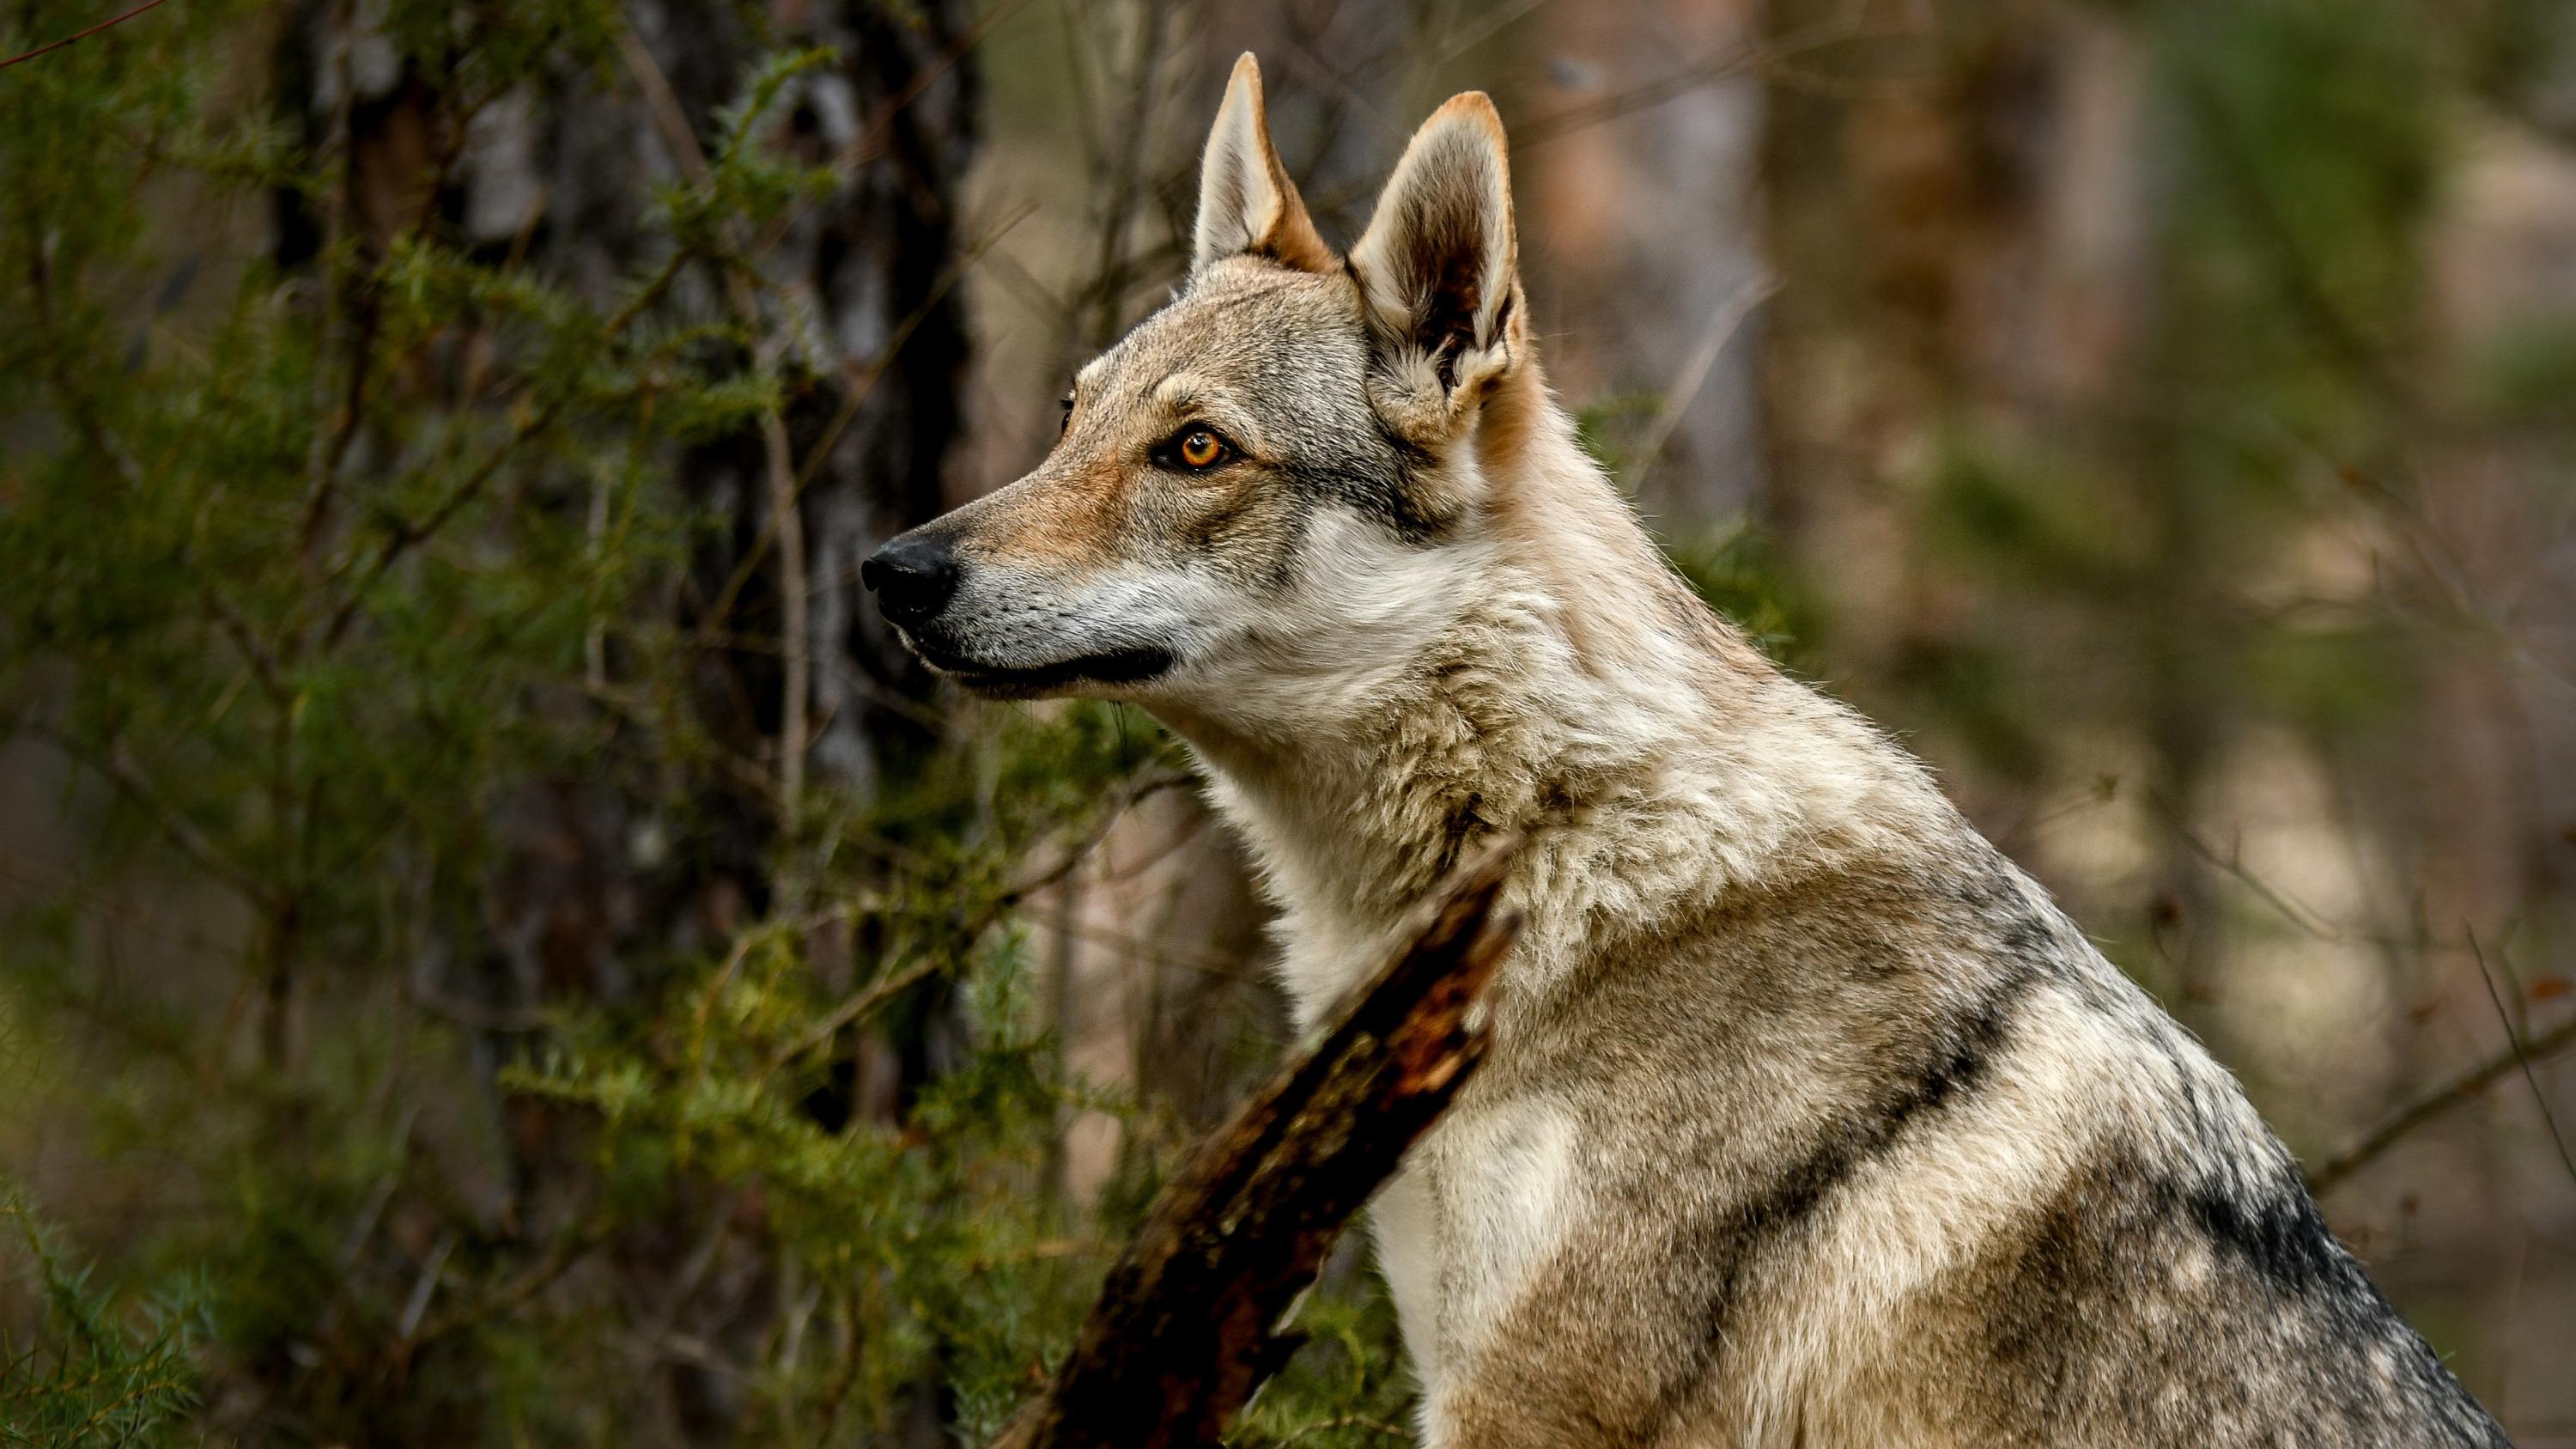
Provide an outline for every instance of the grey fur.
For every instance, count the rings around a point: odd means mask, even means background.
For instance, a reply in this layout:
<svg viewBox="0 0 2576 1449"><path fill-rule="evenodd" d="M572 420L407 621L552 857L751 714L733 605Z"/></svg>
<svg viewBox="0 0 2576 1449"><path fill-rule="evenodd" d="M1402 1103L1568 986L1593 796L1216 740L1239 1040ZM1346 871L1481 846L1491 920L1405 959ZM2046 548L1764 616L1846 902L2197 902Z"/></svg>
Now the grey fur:
<svg viewBox="0 0 2576 1449"><path fill-rule="evenodd" d="M1210 220L1186 292L1085 371L1064 441L1030 477L929 527L965 561L956 598L913 635L932 662L993 693L1084 692L1141 701L1187 738L1281 904L1286 983L1305 1020L1325 1011L1467 841L1504 829L1529 837L1508 892L1531 926L1495 988L1495 1053L1374 1210L1434 1446L1997 1445L2502 1445L2504 1438L2324 1227L2293 1163L2222 1068L2093 948L2035 884L1970 829L1911 758L1841 706L1784 677L1674 579L1544 389L1521 304L1500 126L1482 97L1459 97L1426 123L1349 262L1322 260L1264 136L1248 56L1208 151ZM1201 472L1170 462L1176 428L1219 426L1242 456Z"/></svg>

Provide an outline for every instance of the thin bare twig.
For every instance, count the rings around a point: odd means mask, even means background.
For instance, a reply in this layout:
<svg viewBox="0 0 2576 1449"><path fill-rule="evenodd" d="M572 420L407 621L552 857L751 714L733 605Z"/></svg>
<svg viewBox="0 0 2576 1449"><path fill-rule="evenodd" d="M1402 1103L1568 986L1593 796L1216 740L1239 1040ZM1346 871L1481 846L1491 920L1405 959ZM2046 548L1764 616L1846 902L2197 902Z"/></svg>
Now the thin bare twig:
<svg viewBox="0 0 2576 1449"><path fill-rule="evenodd" d="M819 435L792 479L792 495L800 498L847 427L888 372L908 341L975 262L1038 208L1028 202L983 236L964 248L922 299L895 327L856 385L847 389L841 406ZM719 622L727 618L777 536L776 523L785 515L774 515L773 521L757 534L706 615ZM822 582L839 585L855 577L855 570Z"/></svg>
<svg viewBox="0 0 2576 1449"><path fill-rule="evenodd" d="M1870 22L1864 9L1847 16L1819 23L1773 42L1749 44L1731 53L1682 68L1670 74L1521 123L1513 127L1512 144L1516 153L1582 128L1659 106L1702 87L1748 74L1766 73L1801 55L1859 40L1922 33L1924 23L1910 19Z"/></svg>
<svg viewBox="0 0 2576 1449"><path fill-rule="evenodd" d="M403 988L404 998L416 1007L460 1025L479 1030L503 1034L524 1034L544 1031L556 1024L550 1015L539 1009L492 1007L448 996L415 981L406 981Z"/></svg>
<svg viewBox="0 0 2576 1449"><path fill-rule="evenodd" d="M1454 60L1547 4L1551 0L1521 0L1496 15L1485 18L1482 23L1467 31L1442 36L1439 48L1439 59L1443 62Z"/></svg>
<svg viewBox="0 0 2576 1449"><path fill-rule="evenodd" d="M485 1320L512 1311L534 1298L613 1237L609 1228L604 1222L592 1222L563 1233L541 1259L506 1284L475 1301L453 1307L430 1318L407 1338L415 1349Z"/></svg>
<svg viewBox="0 0 2576 1449"><path fill-rule="evenodd" d="M166 0L148 0L144 3L73 34L5 59L0 59L0 69L4 69L70 45L135 18L163 4Z"/></svg>
<svg viewBox="0 0 2576 1449"><path fill-rule="evenodd" d="M2482 948L2472 930L2467 933L2470 947L2479 970L2480 979L2494 1008L2512 1054L2528 1087L2558 1156L2572 1181L2576 1181L2576 1159L2571 1159L2568 1147L2531 1064L2528 1051L2490 971Z"/></svg>
<svg viewBox="0 0 2576 1449"><path fill-rule="evenodd" d="M2475 572L2418 502L2419 483L2412 493L2362 467L2337 465L2337 476L2373 503L2415 561L2422 576L2432 584L2457 621L2501 653L2506 665L2576 690L2576 665L2546 654L2513 625L2509 611L2490 601L2472 581Z"/></svg>
<svg viewBox="0 0 2576 1449"><path fill-rule="evenodd" d="M77 386L64 362L61 335L52 303L52 242L46 239L29 249L31 319L42 342L45 376L60 399L67 419L129 491L138 491L143 487L141 465L113 434L98 413L93 398Z"/></svg>
<svg viewBox="0 0 2576 1449"><path fill-rule="evenodd" d="M811 653L808 554L782 400L765 409L758 424L763 451L766 501L780 557L779 593L782 623L781 708L777 790L781 810L793 814L802 798L810 727ZM620 24L620 49L676 162L694 184L704 187L711 178L710 168L665 74L630 24ZM723 267L725 292L738 324L755 338L755 367L773 371L787 349L783 329L766 328L748 261ZM726 244L738 259L749 256L740 226L727 223Z"/></svg>
<svg viewBox="0 0 2576 1449"><path fill-rule="evenodd" d="M1196 777L1184 771L1166 771L1142 776L1129 782L1109 809L1103 810L1092 826L1056 864L1020 880L1004 890L999 898L1005 909L1067 879L1105 839L1127 812L1158 793L1190 784Z"/></svg>
<svg viewBox="0 0 2576 1449"><path fill-rule="evenodd" d="M121 739L111 739L103 749L94 750L42 721L22 717L9 721L14 731L45 742L76 763L97 772L151 819L166 841L200 871L234 890L246 901L265 910L274 905L274 895L264 882L227 860L213 842L173 807L144 773Z"/></svg>
<svg viewBox="0 0 2576 1449"><path fill-rule="evenodd" d="M2519 1041L2517 1045L2482 1062L2407 1104L2351 1147L2326 1160L2307 1175L2311 1192L2321 1196L2348 1179L2425 1123L2470 1100L2508 1072L2576 1046L2576 1015L2558 1025Z"/></svg>
<svg viewBox="0 0 2576 1449"><path fill-rule="evenodd" d="M250 667L252 673L271 702L282 707L291 703L291 693L286 683L283 668L272 649L258 634L213 578L201 576L200 595Z"/></svg>
<svg viewBox="0 0 2576 1449"><path fill-rule="evenodd" d="M560 396L523 415L505 439L421 519L400 521L391 529L355 585L335 609L322 637L325 652L347 632L374 586L412 550L432 539L487 487L518 448L549 427L568 405L569 396ZM603 323L602 336L611 340L619 336L669 289L693 253L678 247L619 310ZM335 581L356 565L354 556L333 570L327 581Z"/></svg>
<svg viewBox="0 0 2576 1449"><path fill-rule="evenodd" d="M915 72L906 85L889 98L864 132L833 156L829 169L844 174L881 157L899 117L981 44L992 31L1016 15L1031 0L1008 0L990 9L928 65ZM807 196L786 209L762 236L754 255L763 257L776 248L815 202Z"/></svg>
<svg viewBox="0 0 2576 1449"><path fill-rule="evenodd" d="M1102 822L1060 862L1001 891L959 928L958 937L970 943L1028 896L1063 881L1075 871L1128 808L1159 791L1189 781L1186 774L1156 774L1132 784L1119 803L1104 813ZM939 954L927 953L920 959L877 980L837 1005L799 1038L773 1055L769 1065L773 1070L828 1045L840 1031L864 1019L906 991L935 975L947 963Z"/></svg>
<svg viewBox="0 0 2576 1449"><path fill-rule="evenodd" d="M397 1339L410 1340L418 1330L439 1285L447 1261L457 1242L457 1233L452 1227L442 1233L433 1248L430 1257L400 1315L397 1327Z"/></svg>
<svg viewBox="0 0 2576 1449"><path fill-rule="evenodd" d="M1628 486L1632 495L1639 495L1691 403L1695 401L1722 351L1752 312L1779 289L1779 280L1765 273L1744 281L1714 308L1693 348L1665 396L1636 457L1636 465Z"/></svg>
<svg viewBox="0 0 2576 1449"><path fill-rule="evenodd" d="M1117 133L1122 143L1113 156L1094 269L1095 311L1081 339L1088 350L1103 348L1114 337L1133 260L1129 250L1130 217L1145 181L1146 153L1153 137L1152 112L1157 96L1156 72L1162 67L1170 5L1164 0L1143 0L1132 72L1127 89L1129 109Z"/></svg>
<svg viewBox="0 0 2576 1449"><path fill-rule="evenodd" d="M2378 944L2377 939L2336 924L2260 876L2241 860L2241 844L2223 855L2191 828L2179 807L2159 792L2149 792L2149 803L2165 820L2169 829L2191 854L2239 883L2302 933L2322 942L2342 944Z"/></svg>
<svg viewBox="0 0 2576 1449"><path fill-rule="evenodd" d="M843 1002L797 1040L773 1055L769 1065L773 1071L800 1057L827 1046L840 1031L868 1017L880 1007L938 972L946 962L937 954L925 953L920 959L882 978Z"/></svg>
<svg viewBox="0 0 2576 1449"><path fill-rule="evenodd" d="M2311 1193L2322 1194L2376 1158L2421 1125L2478 1093L2507 1072L2520 1067L2561 1161L2576 1181L2576 1167L2531 1064L2576 1042L2576 1018L2526 1040L2518 1031L2496 985L2474 930L2468 930L2464 939L2508 1039L2508 1049L2406 1106L2355 1145L2329 1159L2308 1175ZM2429 941L2398 942L2384 936L2342 928L2258 876L2233 852L2223 856L2191 832L2168 802L2151 795L2151 799L2186 848L2210 865L2230 876L2305 935L2327 943L2378 945L2399 944L2422 948L2439 944Z"/></svg>

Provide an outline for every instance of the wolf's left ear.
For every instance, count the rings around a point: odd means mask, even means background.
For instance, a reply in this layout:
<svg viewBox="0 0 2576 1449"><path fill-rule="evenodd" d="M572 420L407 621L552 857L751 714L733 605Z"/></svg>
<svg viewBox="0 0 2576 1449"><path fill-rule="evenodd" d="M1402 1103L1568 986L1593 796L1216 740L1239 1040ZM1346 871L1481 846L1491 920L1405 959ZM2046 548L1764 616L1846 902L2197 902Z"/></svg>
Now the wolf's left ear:
<svg viewBox="0 0 2576 1449"><path fill-rule="evenodd" d="M1378 331L1399 349L1395 378L1409 380L1405 412L1451 413L1473 402L1526 354L1526 328L1517 273L1517 247L1504 136L1497 111L1481 91L1453 97L1416 132L1381 195L1376 212L1350 257Z"/></svg>
<svg viewBox="0 0 2576 1449"><path fill-rule="evenodd" d="M1238 59L1205 148L1191 270L1194 275L1220 259L1252 252L1293 267L1319 272L1331 270L1334 258L1314 227L1301 198L1277 154L1268 131L1260 73L1255 57L1248 51Z"/></svg>

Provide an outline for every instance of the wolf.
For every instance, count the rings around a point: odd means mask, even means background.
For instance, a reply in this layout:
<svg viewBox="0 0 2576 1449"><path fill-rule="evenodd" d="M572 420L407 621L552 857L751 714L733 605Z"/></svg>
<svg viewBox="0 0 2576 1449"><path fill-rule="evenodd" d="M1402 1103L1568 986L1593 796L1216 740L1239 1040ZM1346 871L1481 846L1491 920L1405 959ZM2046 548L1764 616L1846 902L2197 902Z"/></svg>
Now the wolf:
<svg viewBox="0 0 2576 1449"><path fill-rule="evenodd" d="M1339 254L1321 238L1269 138L1257 64L1239 61L1205 146L1189 276L1172 301L1077 373L1054 449L1024 478L887 543L862 568L883 612L929 666L991 697L1081 696L1137 702L1188 743L1216 805L1247 840L1278 913L1284 983L1300 1021L1313 1023L1398 942L1417 903L1480 841L1520 836L1503 897L1527 925L1490 991L1488 1060L1370 1208L1430 1447L2504 1445L2502 1434L2324 1226L2296 1166L2226 1071L2093 947L2038 886L1968 825L1915 760L1849 709L1786 675L1685 587L1576 436L1543 376L1519 273L1504 130L1482 93L1450 99L1412 136L1357 244Z"/></svg>

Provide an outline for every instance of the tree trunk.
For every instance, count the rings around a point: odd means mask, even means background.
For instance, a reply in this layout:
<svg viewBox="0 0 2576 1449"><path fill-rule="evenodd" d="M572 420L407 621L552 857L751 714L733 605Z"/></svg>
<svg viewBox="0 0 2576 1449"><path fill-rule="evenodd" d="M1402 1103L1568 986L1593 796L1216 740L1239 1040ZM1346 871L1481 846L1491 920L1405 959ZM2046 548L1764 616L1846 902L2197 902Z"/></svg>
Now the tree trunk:
<svg viewBox="0 0 2576 1449"><path fill-rule="evenodd" d="M764 53L828 45L833 59L795 79L761 141L802 164L832 166L837 183L771 237L737 238L760 272L752 287L703 261L682 269L666 302L687 322L733 326L755 340L722 365L775 368L788 401L780 419L661 458L681 488L728 524L701 544L665 623L708 636L690 679L697 713L720 745L774 782L675 802L606 771L529 784L497 807L495 861L458 948L433 951L432 990L484 1018L509 1023L544 1005L613 1003L633 991L635 961L711 949L798 887L772 877L776 842L795 828L806 765L830 796L867 802L930 745L927 677L898 647L857 584L858 563L883 540L940 512L970 349L957 281L965 241L958 197L979 136L980 85L966 0L778 2L757 35L740 6L685 0L627 6L623 69L567 60L500 97L467 101L471 79L408 63L359 5L308 2L282 29L272 73L277 108L335 159L336 190L315 204L281 193L271 252L290 271L308 271L345 240L373 260L412 227L444 227L495 262L512 260L609 310L663 255L655 192L703 170L721 121ZM506 1190L481 1227L535 1257L591 1192L582 1129L552 1110L504 1099L494 1086L489 1109L509 1157ZM761 1255L726 1251L689 1270L690 1243L720 1248L728 1201L712 1199L612 1250L688 1284L686 1328L711 1343L755 1336L777 1308ZM733 1382L679 1365L637 1388L644 1423L658 1418L675 1442L721 1438L739 1406ZM473 406L461 376L491 339L464 338L395 383L442 405ZM365 356L366 288L327 300L327 330ZM853 1068L811 1106L828 1125L849 1116ZM478 1032L476 1048L486 1082L515 1048L501 1031ZM931 1054L899 1041L882 1046L900 1072L927 1072ZM279 978L271 1037L282 1043L291 983ZM847 966L853 943L835 940L809 954ZM605 643L593 648L594 675L616 666ZM938 1029L939 1008L904 1017Z"/></svg>

